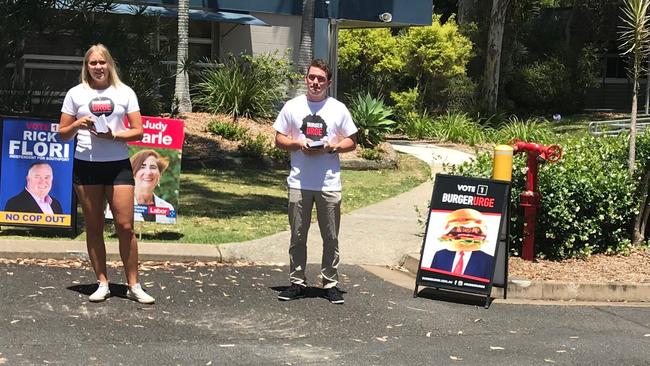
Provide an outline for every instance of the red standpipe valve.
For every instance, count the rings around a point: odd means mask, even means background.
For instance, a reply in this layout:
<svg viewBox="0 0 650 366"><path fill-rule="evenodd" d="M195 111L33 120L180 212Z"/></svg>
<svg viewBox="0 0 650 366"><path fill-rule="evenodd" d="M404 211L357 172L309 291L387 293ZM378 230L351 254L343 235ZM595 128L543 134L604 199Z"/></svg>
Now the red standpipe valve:
<svg viewBox="0 0 650 366"><path fill-rule="evenodd" d="M524 217L525 221L524 232L524 238L522 252L522 258L525 260L533 261L535 256L534 245L536 220L537 212L541 204L541 195L538 190L538 166L540 162L547 162L554 163L560 160L562 153L562 148L555 144L546 146L539 144L514 140L513 145L514 153L527 153L527 165L526 190L520 194L520 204L524 209Z"/></svg>

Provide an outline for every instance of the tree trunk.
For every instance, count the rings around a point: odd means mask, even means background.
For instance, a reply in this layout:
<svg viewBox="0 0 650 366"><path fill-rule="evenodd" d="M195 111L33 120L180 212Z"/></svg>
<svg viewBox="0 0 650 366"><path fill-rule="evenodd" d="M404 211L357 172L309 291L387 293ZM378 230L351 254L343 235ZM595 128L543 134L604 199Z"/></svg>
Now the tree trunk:
<svg viewBox="0 0 650 366"><path fill-rule="evenodd" d="M499 83L500 63L503 36L506 19L506 14L510 0L493 0L492 5L491 16L486 53L486 62L484 76L484 104L488 113L495 113L497 109Z"/></svg>
<svg viewBox="0 0 650 366"><path fill-rule="evenodd" d="M303 5L300 40L299 47L297 51L296 64L296 71L301 75L305 75L313 57L313 47L312 47L314 31L314 22L315 0L303 0ZM306 93L306 88L304 82L299 81L294 89L294 96Z"/></svg>
<svg viewBox="0 0 650 366"><path fill-rule="evenodd" d="M457 0L457 7L458 8L457 15L457 24L464 24L472 22L476 20L477 2L476 0Z"/></svg>
<svg viewBox="0 0 650 366"><path fill-rule="evenodd" d="M637 113L638 103L637 101L639 85L638 79L638 75L639 74L635 73L633 83L632 106L630 122L629 149L628 169L631 177L633 174L635 169L636 145L636 131Z"/></svg>
<svg viewBox="0 0 650 366"><path fill-rule="evenodd" d="M177 61L174 100L179 112L183 113L192 111L192 107L189 89L188 61L189 47L189 0L179 0L178 5L178 34Z"/></svg>
<svg viewBox="0 0 650 366"><path fill-rule="evenodd" d="M577 10L578 4L576 1L572 7L571 6L571 11L564 28L565 46L566 50L569 50L571 45L571 29L573 24L574 16Z"/></svg>
<svg viewBox="0 0 650 366"><path fill-rule="evenodd" d="M647 223L650 212L648 205L648 190L650 187L650 171L646 170L642 183L642 186L640 190L642 193L641 199L641 203L639 208L639 212L636 217L633 231L632 236L632 241L633 245L640 245L645 238L645 234L646 228Z"/></svg>

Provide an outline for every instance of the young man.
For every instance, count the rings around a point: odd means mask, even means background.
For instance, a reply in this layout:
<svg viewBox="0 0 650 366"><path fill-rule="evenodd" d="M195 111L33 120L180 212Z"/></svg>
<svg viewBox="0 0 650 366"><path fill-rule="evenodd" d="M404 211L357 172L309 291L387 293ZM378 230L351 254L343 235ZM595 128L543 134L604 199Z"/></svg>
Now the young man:
<svg viewBox="0 0 650 366"><path fill-rule="evenodd" d="M327 90L331 83L331 71L325 61L318 59L312 62L304 78L307 88L306 94L293 98L286 103L280 112L274 124L276 132L275 146L291 152L291 170L288 178L289 194L288 214L291 228L291 235L289 251L290 263L290 286L279 294L279 300L291 300L304 297L306 286L305 270L307 250L306 245L308 232L310 225L312 208L315 202L318 222L323 242L323 252L321 270L322 282L327 297L333 304L343 304L344 300L341 291L337 288L339 259L338 240L340 221L341 187L339 153L356 150L356 135L357 129L347 108L340 102L333 98L327 96Z"/></svg>

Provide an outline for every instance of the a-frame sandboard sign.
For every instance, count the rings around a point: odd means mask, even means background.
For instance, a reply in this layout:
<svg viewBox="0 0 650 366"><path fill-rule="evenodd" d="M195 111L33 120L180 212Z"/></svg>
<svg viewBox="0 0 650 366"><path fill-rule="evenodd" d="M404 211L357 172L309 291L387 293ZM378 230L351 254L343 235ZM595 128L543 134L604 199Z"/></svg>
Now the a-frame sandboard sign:
<svg viewBox="0 0 650 366"><path fill-rule="evenodd" d="M510 191L510 182L496 180L437 174L435 180L415 284L414 297L418 296L419 286L445 290L451 295L459 293L486 297L485 307L489 307L492 286L503 287L505 298L507 286L507 257L509 249L508 234Z"/></svg>

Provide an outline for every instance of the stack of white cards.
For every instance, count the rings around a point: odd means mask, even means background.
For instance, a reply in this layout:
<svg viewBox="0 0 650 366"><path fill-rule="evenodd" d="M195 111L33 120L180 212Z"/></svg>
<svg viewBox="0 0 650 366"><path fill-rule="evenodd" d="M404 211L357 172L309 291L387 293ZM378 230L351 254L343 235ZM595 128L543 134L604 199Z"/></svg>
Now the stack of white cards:
<svg viewBox="0 0 650 366"><path fill-rule="evenodd" d="M94 121L94 125L96 132L101 133L106 133L110 130L108 128L106 116L102 114Z"/></svg>

